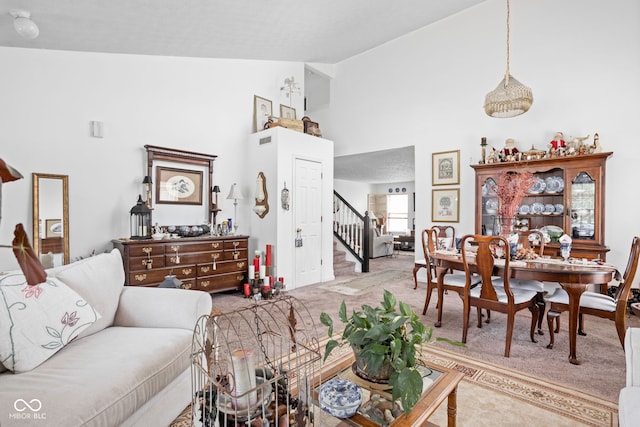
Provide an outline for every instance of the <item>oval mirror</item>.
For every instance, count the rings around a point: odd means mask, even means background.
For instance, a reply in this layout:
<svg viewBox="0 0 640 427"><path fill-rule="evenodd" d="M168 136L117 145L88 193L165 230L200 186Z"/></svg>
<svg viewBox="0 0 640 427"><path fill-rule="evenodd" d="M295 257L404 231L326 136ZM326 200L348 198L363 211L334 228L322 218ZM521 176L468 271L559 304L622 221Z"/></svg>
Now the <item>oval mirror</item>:
<svg viewBox="0 0 640 427"><path fill-rule="evenodd" d="M50 268L69 263L69 236L68 191L68 175L32 173L33 187L33 247L45 268Z"/></svg>

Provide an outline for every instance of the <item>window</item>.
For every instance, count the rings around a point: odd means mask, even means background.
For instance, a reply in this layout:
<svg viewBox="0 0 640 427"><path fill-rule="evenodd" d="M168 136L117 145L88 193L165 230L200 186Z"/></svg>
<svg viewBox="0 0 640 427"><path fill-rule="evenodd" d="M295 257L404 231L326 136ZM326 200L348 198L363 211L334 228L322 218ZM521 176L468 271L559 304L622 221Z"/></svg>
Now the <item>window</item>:
<svg viewBox="0 0 640 427"><path fill-rule="evenodd" d="M408 223L408 195L403 194L401 195L387 195L387 231L394 234L405 234L409 228Z"/></svg>

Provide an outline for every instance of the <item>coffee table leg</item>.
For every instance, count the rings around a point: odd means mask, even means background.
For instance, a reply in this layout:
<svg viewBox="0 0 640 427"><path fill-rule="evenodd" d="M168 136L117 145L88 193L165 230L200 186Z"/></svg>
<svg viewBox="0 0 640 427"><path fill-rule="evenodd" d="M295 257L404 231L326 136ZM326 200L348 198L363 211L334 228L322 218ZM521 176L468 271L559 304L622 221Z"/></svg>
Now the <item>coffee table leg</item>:
<svg viewBox="0 0 640 427"><path fill-rule="evenodd" d="M448 427L456 427L457 405L457 388L456 386L448 396L448 405L447 409L448 421Z"/></svg>
<svg viewBox="0 0 640 427"><path fill-rule="evenodd" d="M569 359L570 363L577 365L581 363L578 359L576 353L576 345L578 324L579 310L580 309L579 304L582 293L586 290L587 285L579 284L565 284L561 283L561 285L568 295L569 301L569 334L570 352Z"/></svg>

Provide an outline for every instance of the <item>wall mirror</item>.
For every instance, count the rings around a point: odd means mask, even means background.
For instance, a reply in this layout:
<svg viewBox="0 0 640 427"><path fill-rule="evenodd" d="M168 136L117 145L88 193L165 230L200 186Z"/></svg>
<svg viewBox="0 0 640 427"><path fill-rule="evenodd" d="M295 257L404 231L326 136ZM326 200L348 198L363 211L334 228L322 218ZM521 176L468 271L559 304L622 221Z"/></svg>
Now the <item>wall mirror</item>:
<svg viewBox="0 0 640 427"><path fill-rule="evenodd" d="M69 245L68 176L42 173L32 173L33 229L33 247L45 268L50 268L69 263Z"/></svg>

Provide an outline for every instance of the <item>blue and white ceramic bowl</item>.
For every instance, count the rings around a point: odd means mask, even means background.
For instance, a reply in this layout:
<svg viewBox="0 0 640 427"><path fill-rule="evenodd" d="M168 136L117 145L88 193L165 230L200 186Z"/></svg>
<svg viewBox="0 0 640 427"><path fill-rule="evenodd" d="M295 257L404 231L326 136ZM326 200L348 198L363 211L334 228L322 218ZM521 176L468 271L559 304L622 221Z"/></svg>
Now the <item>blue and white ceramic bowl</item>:
<svg viewBox="0 0 640 427"><path fill-rule="evenodd" d="M358 385L346 379L340 378L333 378L322 385L320 390L319 399L320 407L329 414L337 418L348 418L354 415L360 407L363 398L362 391Z"/></svg>

